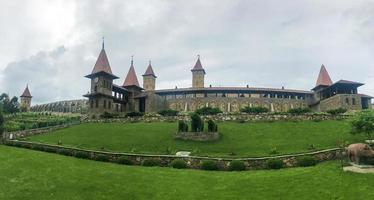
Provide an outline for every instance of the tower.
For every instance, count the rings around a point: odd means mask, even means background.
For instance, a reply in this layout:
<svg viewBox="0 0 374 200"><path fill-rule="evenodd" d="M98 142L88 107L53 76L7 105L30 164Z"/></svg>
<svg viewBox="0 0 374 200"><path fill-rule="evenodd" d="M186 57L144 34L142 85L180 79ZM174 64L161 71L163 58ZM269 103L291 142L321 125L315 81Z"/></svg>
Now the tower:
<svg viewBox="0 0 374 200"><path fill-rule="evenodd" d="M198 58L196 63L193 69L191 70L192 74L192 87L195 88L203 88L204 86L204 77L206 73L201 64L200 57L198 54Z"/></svg>
<svg viewBox="0 0 374 200"><path fill-rule="evenodd" d="M144 112L145 108L144 102L144 98L136 98L141 92L144 89L140 87L135 70L133 60L133 58L132 58L130 67L125 79L123 85L121 86L129 91L129 101L128 106L130 107L126 108L130 111L137 111Z"/></svg>
<svg viewBox="0 0 374 200"><path fill-rule="evenodd" d="M89 98L89 114L92 116L100 115L105 112L109 112L109 113L113 111L113 98L112 94L113 80L119 78L113 74L104 48L104 42L103 40L102 48L97 60L91 73L91 74L84 76L91 79L91 85L90 92L84 96Z"/></svg>
<svg viewBox="0 0 374 200"><path fill-rule="evenodd" d="M21 109L24 111L30 111L31 103L31 101L32 97L28 87L28 85L27 85L24 91L20 97L21 101Z"/></svg>
<svg viewBox="0 0 374 200"><path fill-rule="evenodd" d="M149 64L147 68L145 73L141 76L143 76L143 86L146 91L154 91L155 89L155 82L157 77L154 72L151 63L151 61L149 61Z"/></svg>

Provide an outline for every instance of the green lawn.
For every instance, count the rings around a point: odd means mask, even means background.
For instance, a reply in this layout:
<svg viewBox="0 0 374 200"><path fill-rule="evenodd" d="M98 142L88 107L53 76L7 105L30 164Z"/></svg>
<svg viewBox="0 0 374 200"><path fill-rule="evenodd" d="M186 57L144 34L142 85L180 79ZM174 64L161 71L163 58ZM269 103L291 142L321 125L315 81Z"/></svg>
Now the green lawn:
<svg viewBox="0 0 374 200"><path fill-rule="evenodd" d="M121 199L143 199L147 200L156 199L164 200L187 199L193 200L198 199L279 199L324 199L374 199L374 174L355 174L342 171L338 162L326 162L313 167L276 170L267 170L236 172L212 172L196 170L180 170L169 168L128 166L85 160L53 154L12 147L0 146L0 199L12 200L33 199L41 200L48 199L62 200L71 199L77 200L82 199L108 199L112 200Z"/></svg>
<svg viewBox="0 0 374 200"><path fill-rule="evenodd" d="M216 142L197 142L177 141L172 138L177 128L177 123L129 123L125 124L117 123L83 124L60 130L50 134L40 135L28 138L28 140L54 144L57 144L60 139L63 145L93 149L103 149L111 151L146 153L171 154L181 150L191 151L195 155L224 156L236 156L240 157L249 156L260 156L269 155L271 149L276 147L279 154L296 153L310 151L309 147L313 144L318 149L336 147L338 140L353 142L362 141L365 137L362 135L352 135L349 133L350 127L348 122L344 121L323 121L319 122L307 121L300 122L265 122L247 123L227 122L218 124L222 139Z"/></svg>

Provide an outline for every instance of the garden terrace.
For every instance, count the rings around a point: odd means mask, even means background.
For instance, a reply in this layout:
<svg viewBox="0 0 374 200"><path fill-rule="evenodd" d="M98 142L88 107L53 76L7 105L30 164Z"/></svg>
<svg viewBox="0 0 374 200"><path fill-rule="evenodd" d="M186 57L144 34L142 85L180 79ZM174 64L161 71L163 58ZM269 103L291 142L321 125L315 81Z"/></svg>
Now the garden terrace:
<svg viewBox="0 0 374 200"><path fill-rule="evenodd" d="M156 154L174 154L178 151L191 151L192 155L205 156L228 157L253 157L288 154L307 152L336 147L343 141L351 143L364 141L365 135L353 135L349 133L350 127L349 122L344 120L330 120L326 121L293 121L259 122L242 123L234 122L222 122L218 123L218 131L222 137L219 141L211 142L200 142L176 140L173 137L177 130L177 122L133 123L86 123L55 131L50 134L40 135L24 138L25 140L50 144L57 144L61 142L63 146L67 146L87 149L120 152Z"/></svg>
<svg viewBox="0 0 374 200"><path fill-rule="evenodd" d="M22 131L23 130L41 128L53 126L66 124L79 121L81 116L77 115L56 115L49 113L16 113L14 114L10 114L5 116L5 123L4 127L6 132Z"/></svg>
<svg viewBox="0 0 374 200"><path fill-rule="evenodd" d="M0 146L0 159L2 163L0 167L0 199L36 199L40 200L49 199L124 199L160 199L164 200L173 199L200 199L205 196L209 199L228 199L232 198L245 199L349 199L374 199L373 187L374 189L374 174L359 174L342 172L340 162L326 162L313 167L273 170L266 170L239 172L219 172L192 170L181 170L168 168L150 167L134 167L93 161L11 147Z"/></svg>

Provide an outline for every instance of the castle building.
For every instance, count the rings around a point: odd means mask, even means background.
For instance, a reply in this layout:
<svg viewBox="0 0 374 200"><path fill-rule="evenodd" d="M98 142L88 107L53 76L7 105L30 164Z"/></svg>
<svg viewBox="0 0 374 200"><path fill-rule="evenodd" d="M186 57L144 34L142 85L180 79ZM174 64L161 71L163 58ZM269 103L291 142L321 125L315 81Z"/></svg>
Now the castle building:
<svg viewBox="0 0 374 200"><path fill-rule="evenodd" d="M165 109L172 109L180 111L193 111L199 108L206 107L216 107L225 112L237 112L242 108L247 106L252 107L266 107L272 112L284 112L293 108L304 108L308 107L315 111L326 111L331 109L344 108L351 110L358 110L370 108L371 104L371 96L358 93L358 87L362 86L362 83L346 80L332 81L324 65L322 64L315 87L311 91L294 89L276 88L244 87L205 87L204 80L206 73L199 56L194 66L191 70L192 74L192 87L156 90L156 81L157 77L150 62L143 76L143 87L139 83L135 70L133 59L131 59L130 67L122 86L113 84L113 80L119 78L113 74L103 45L102 49L91 73L84 77L91 78L91 91L83 96L89 98L89 105L88 110L91 116L98 116L106 112L110 113L131 112L135 111L140 112L155 112Z"/></svg>
<svg viewBox="0 0 374 200"><path fill-rule="evenodd" d="M21 101L21 109L24 109L24 111L30 111L32 97L28 87L28 85L27 85L24 91L20 97Z"/></svg>

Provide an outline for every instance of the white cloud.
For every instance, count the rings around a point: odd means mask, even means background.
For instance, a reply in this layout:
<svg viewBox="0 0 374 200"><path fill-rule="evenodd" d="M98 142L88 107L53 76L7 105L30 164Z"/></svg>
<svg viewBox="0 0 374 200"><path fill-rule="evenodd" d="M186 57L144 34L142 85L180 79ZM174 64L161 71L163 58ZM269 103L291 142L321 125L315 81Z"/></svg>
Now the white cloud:
<svg viewBox="0 0 374 200"><path fill-rule="evenodd" d="M191 78L190 68L194 65L197 54L201 54L203 64L207 71L206 84L226 86L243 86L247 84L254 86L282 87L308 90L313 87L321 64L324 63L334 80L343 79L366 82L361 91L374 95L373 68L374 3L369 0L350 1L346 0L320 1L311 0L295 1L224 0L190 1L177 0L173 1L120 0L100 1L85 0L81 1L39 1L1 1L0 6L0 27L8 27L0 30L0 34L5 36L0 47L0 89L16 94L22 91L28 81L36 102L46 102L60 99L79 98L89 89L89 82L83 76L90 72L100 49L100 37L106 36L106 49L113 72L122 79L115 82L121 85L128 70L131 55L135 55L135 64L139 82L150 58L153 62L154 70L158 77L157 88L190 87ZM55 57L51 56L57 47L63 45L67 50Z"/></svg>

